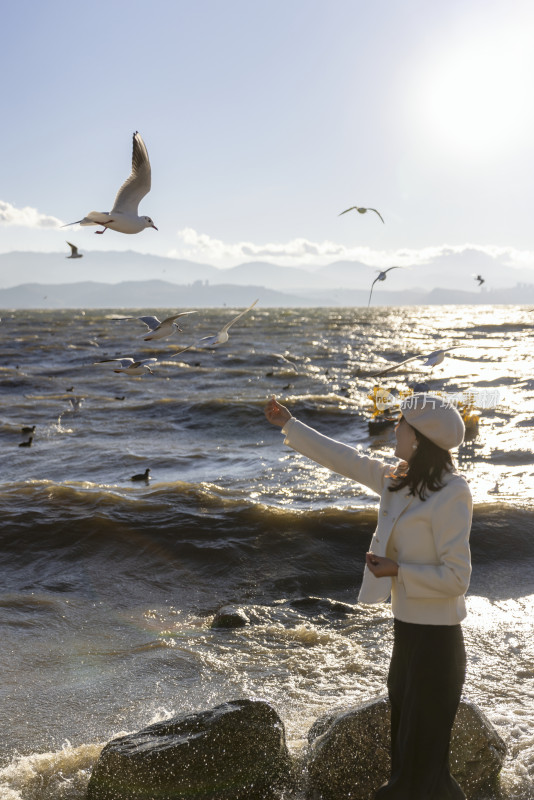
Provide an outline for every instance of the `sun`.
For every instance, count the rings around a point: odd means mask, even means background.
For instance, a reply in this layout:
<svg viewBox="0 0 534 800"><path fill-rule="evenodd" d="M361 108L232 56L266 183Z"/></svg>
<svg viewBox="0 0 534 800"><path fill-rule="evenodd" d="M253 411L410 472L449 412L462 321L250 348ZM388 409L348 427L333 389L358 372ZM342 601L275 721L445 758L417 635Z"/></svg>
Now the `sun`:
<svg viewBox="0 0 534 800"><path fill-rule="evenodd" d="M421 70L412 97L412 112L423 137L435 147L452 154L481 159L498 156L508 149L531 140L534 127L534 108L532 98L531 82L534 60L527 32L516 29L482 34L438 48Z"/></svg>

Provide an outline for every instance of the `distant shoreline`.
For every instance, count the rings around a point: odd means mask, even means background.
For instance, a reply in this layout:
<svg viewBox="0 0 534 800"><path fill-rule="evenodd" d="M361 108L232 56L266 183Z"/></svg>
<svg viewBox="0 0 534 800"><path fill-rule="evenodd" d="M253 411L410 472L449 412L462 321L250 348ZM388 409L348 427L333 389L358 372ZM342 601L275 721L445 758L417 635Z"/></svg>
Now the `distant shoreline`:
<svg viewBox="0 0 534 800"><path fill-rule="evenodd" d="M326 307L367 307L369 291L341 287L328 289L295 289L282 292L259 285L215 284L198 281L191 284L179 284L159 280L108 283L87 281L74 283L25 283L14 287L0 289L0 309L5 310L36 310L130 308L149 308L236 307L249 305L252 297L259 297L259 307L267 308ZM373 297L370 308L389 306L480 305L510 305L523 306L534 305L534 283L515 287L478 293L439 288L426 292L414 290L391 291L379 290Z"/></svg>

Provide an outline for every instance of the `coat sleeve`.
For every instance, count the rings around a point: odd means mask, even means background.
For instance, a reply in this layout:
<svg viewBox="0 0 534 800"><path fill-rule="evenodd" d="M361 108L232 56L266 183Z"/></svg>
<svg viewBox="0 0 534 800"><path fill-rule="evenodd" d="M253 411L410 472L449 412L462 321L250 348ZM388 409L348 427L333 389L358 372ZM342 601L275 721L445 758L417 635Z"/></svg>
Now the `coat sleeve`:
<svg viewBox="0 0 534 800"><path fill-rule="evenodd" d="M438 492L431 519L432 532L439 564L400 563L397 580L404 585L406 596L414 599L456 597L463 595L468 589L471 572L471 563L469 543L472 515L472 498L467 482L461 478L461 482L445 487Z"/></svg>
<svg viewBox="0 0 534 800"><path fill-rule="evenodd" d="M285 425L282 430L285 435L285 443L297 451L331 470L354 480L368 487L377 494L381 494L385 481L392 471L392 467L379 460L361 455L356 449L325 436L292 417Z"/></svg>

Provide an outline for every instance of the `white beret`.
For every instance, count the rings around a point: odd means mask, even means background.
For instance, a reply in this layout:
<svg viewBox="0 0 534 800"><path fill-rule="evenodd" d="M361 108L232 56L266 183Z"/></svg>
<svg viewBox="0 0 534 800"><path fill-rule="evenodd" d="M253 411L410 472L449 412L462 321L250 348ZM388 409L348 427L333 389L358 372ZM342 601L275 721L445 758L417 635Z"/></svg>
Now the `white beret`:
<svg viewBox="0 0 534 800"><path fill-rule="evenodd" d="M456 447L462 443L465 433L465 426L461 415L457 409L447 398L427 393L416 393L402 400L400 409L403 416L409 424L435 444L445 450L449 450Z"/></svg>

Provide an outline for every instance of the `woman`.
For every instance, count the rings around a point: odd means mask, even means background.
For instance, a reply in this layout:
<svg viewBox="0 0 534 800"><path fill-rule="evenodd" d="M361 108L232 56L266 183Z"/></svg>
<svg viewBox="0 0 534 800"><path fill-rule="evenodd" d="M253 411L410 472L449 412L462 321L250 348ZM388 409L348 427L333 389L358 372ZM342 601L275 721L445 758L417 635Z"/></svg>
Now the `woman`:
<svg viewBox="0 0 534 800"><path fill-rule="evenodd" d="M449 450L462 442L466 428L457 409L439 397L419 392L401 402L401 417L396 427L396 455L400 460L395 469L325 436L296 420L273 396L264 412L271 423L281 427L288 445L322 465L363 484L380 495L378 522L367 556L358 602L375 603L391 599L394 622L394 643L388 678L388 690L391 706L391 778L375 795L376 800L460 800L466 796L448 770L450 738L465 676L465 651L460 623L466 615L465 596L471 573L469 541L472 513L472 497L466 480L455 471Z"/></svg>

